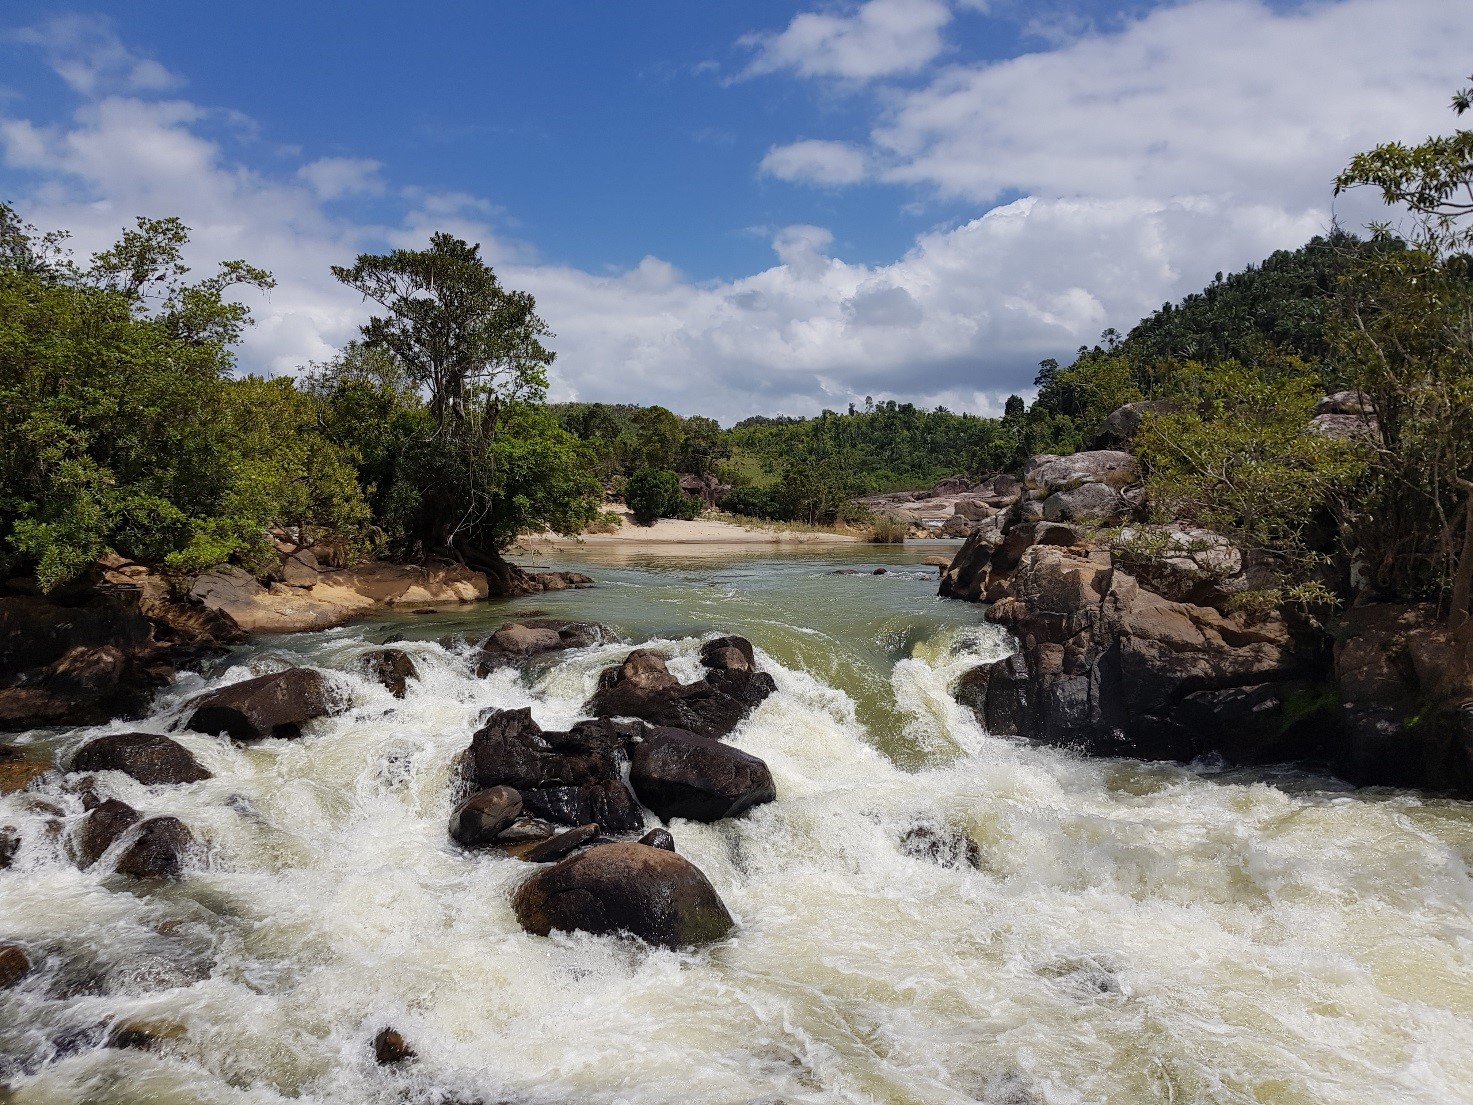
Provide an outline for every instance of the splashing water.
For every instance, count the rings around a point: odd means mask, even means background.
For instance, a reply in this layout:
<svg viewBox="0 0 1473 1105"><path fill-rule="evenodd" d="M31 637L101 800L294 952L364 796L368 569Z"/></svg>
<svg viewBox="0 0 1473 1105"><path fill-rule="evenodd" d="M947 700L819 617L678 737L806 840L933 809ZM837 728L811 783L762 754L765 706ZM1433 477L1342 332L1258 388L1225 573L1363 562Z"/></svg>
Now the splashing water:
<svg viewBox="0 0 1473 1105"><path fill-rule="evenodd" d="M245 746L174 732L215 777L186 787L148 789L114 773L106 787L144 812L177 814L208 844L208 861L176 884L150 888L68 862L62 844L82 813L77 797L47 793L61 817L15 795L0 800L0 821L24 828L26 845L0 880L0 938L25 943L39 966L17 989L0 993L0 1075L19 1103L532 1102L1277 1103L1453 1102L1473 1100L1473 805L1391 792L1359 793L1295 773L1203 775L1178 766L1087 759L983 733L949 693L967 667L1006 654L1010 644L971 607L933 601L934 584L901 575L830 577L843 558L811 555L594 569L599 589L536 599L544 611L610 623L626 636L530 670L474 679L467 650L431 638L491 628L526 605L265 642L222 671L180 679L144 723L30 736L64 756L100 731L171 731L188 700L208 687L301 661L329 670L349 709L309 725L304 739ZM733 822L671 825L680 851L705 871L739 922L730 940L683 954L578 934L537 939L518 929L509 902L528 865L455 848L446 835L451 765L486 709L527 706L548 729L576 721L600 669L646 641L668 650L681 677L694 677L701 634L745 632L779 686L731 738L771 766L780 798ZM400 701L361 675L356 659L392 630L404 633L420 674ZM154 1025L162 1041L154 1052L95 1046L117 1020ZM369 1041L390 1024L419 1052L412 1064L378 1067ZM909 551L872 550L848 558L904 564ZM976 866L960 851L911 843L970 839Z"/></svg>

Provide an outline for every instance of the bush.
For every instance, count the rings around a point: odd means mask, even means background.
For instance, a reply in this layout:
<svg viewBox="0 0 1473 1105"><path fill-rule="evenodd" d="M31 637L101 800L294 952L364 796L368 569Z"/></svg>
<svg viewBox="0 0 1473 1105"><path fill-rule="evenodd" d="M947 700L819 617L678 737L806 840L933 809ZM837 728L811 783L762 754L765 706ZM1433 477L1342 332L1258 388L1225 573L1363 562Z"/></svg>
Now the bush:
<svg viewBox="0 0 1473 1105"><path fill-rule="evenodd" d="M643 468L634 473L629 479L625 491L625 500L636 522L642 525L652 525L659 517L682 516L675 512L686 509L680 504L684 497L680 490L678 476L674 471Z"/></svg>
<svg viewBox="0 0 1473 1105"><path fill-rule="evenodd" d="M883 514L875 517L872 522L870 540L874 543L890 544L903 543L910 529L910 521L894 514Z"/></svg>

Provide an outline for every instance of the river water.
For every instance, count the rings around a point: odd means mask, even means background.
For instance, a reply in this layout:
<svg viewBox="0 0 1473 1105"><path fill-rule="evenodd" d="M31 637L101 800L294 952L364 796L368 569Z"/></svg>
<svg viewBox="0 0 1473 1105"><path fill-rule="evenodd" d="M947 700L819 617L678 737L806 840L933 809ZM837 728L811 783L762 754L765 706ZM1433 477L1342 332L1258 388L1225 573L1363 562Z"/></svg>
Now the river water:
<svg viewBox="0 0 1473 1105"><path fill-rule="evenodd" d="M36 831L0 884L0 939L22 941L42 963L18 989L0 994L0 1075L17 1103L672 1103L1242 1103L1302 1105L1473 1102L1473 805L1387 791L1357 792L1313 775L1093 760L983 732L949 695L960 672L1011 648L974 606L938 601L924 546L585 562L593 552L557 561L596 576L598 588L262 642L164 692L145 723L29 736L64 756L99 731L171 730L187 700L207 687L302 661L330 670L352 708L309 726L305 739L240 746L176 732L215 777L192 786L152 789L109 775L111 792L148 813L178 814L208 846L206 861L177 884L146 888L98 870L80 871ZM529 706L547 729L575 721L600 669L640 643L666 648L678 675L696 677L699 639L721 631L749 635L779 687L732 738L772 767L779 799L734 822L672 825L678 849L706 872L739 923L728 941L694 952L653 951L623 939L523 934L509 906L526 864L456 849L446 835L450 767L487 708ZM546 666L477 680L455 638L535 610L611 625L622 637ZM398 633L422 672L401 702L354 671L358 655ZM154 1053L95 1047L107 1024L146 1021L166 1038ZM376 1066L369 1041L387 1024L400 1029L420 1058L397 1069ZM0 800L2 820L36 830L42 815L14 796ZM976 866L959 846L934 858L902 842L972 840ZM78 798L53 795L69 832L82 813Z"/></svg>

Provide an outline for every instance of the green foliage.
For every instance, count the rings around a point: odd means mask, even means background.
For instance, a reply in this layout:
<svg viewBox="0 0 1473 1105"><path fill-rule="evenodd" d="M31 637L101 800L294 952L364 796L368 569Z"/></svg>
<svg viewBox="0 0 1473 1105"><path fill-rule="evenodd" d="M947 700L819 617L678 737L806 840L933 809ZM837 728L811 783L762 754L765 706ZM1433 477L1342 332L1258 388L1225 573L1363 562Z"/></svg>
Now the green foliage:
<svg viewBox="0 0 1473 1105"><path fill-rule="evenodd" d="M875 543L890 544L903 543L910 529L910 522L894 514L884 514L874 518L871 524L870 540Z"/></svg>
<svg viewBox="0 0 1473 1105"><path fill-rule="evenodd" d="M636 523L649 526L662 517L690 518L695 516L686 503L691 503L699 511L699 505L682 494L678 474L670 470L645 467L638 470L628 479L624 497Z"/></svg>
<svg viewBox="0 0 1473 1105"><path fill-rule="evenodd" d="M1182 521L1225 535L1242 550L1278 567L1287 580L1303 580L1317 559L1308 531L1325 507L1335 503L1354 485L1364 468L1364 451L1350 442L1305 432L1321 390L1316 372L1295 359L1279 362L1270 370L1248 368L1231 361L1208 367L1189 362L1177 367L1168 394L1186 400L1181 411L1146 414L1133 446L1145 470L1147 495L1153 517L1160 521Z"/></svg>
<svg viewBox="0 0 1473 1105"><path fill-rule="evenodd" d="M192 284L180 257L188 232L177 220L144 220L82 268L61 253L61 235L38 235L0 204L0 554L7 570L33 570L48 590L78 574L106 549L182 571L259 558L272 523L354 529L367 515L348 460L318 433L312 403L285 381L231 380L229 347L249 320L247 309L222 297L235 284L270 287L270 277L238 261Z"/></svg>

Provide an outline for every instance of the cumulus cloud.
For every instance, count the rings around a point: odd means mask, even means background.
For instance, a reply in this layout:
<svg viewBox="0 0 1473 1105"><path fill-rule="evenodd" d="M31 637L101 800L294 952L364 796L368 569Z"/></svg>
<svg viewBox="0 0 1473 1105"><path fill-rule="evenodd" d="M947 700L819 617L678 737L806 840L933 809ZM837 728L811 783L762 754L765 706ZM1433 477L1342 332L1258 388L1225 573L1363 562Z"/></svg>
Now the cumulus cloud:
<svg viewBox="0 0 1473 1105"><path fill-rule="evenodd" d="M1276 11L1251 0L1200 0L1156 11L1111 33L1084 35L1056 49L988 65L954 65L880 97L865 146L816 140L770 150L761 171L839 186L860 178L894 181L909 198L941 193L975 205L976 217L920 235L902 257L875 265L845 260L831 228L804 224L772 231L773 263L738 280L698 282L654 255L624 273L591 272L539 262L530 247L493 232L503 215L487 198L395 185L390 171L362 158L304 156L302 164L267 173L235 154L213 108L94 82L71 119L51 126L0 109L0 154L24 215L42 226L72 228L83 251L102 247L136 214L179 214L195 231L195 263L242 256L276 273L276 291L251 300L261 324L245 340L242 367L285 373L332 353L366 316L364 305L328 272L362 250L419 245L437 228L480 241L507 285L529 289L555 332L554 397L646 402L731 419L754 413L812 413L869 395L995 412L1009 392L1026 391L1039 358L1060 356L1233 268L1324 231L1331 222L1329 180L1352 152L1391 137L1414 139L1448 127L1447 94L1468 66L1447 0L1343 0ZM340 214L335 197L379 193L385 225L359 224ZM1338 212L1349 226L1371 216L1374 197L1359 197Z"/></svg>
<svg viewBox="0 0 1473 1105"><path fill-rule="evenodd" d="M840 78L857 81L916 71L937 57L945 47L941 32L953 16L944 0L869 0L850 10L799 13L781 33L748 35L741 43L758 51L746 71L747 76L789 70L803 76Z"/></svg>
<svg viewBox="0 0 1473 1105"><path fill-rule="evenodd" d="M802 140L771 148L764 157L759 167L761 172L784 180L836 185L856 183L866 177L866 155L863 149L844 142L823 140Z"/></svg>

